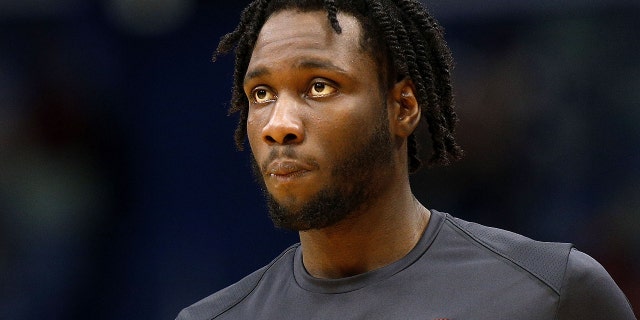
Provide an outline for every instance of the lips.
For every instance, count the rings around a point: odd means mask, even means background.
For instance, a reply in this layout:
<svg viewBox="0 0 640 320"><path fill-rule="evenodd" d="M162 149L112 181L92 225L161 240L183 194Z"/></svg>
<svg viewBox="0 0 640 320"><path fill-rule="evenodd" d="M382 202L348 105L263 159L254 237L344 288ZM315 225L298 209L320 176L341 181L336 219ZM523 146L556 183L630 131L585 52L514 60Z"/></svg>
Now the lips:
<svg viewBox="0 0 640 320"><path fill-rule="evenodd" d="M313 166L298 161L292 160L275 160L269 164L264 172L269 176L279 178L292 178L299 177L313 170Z"/></svg>

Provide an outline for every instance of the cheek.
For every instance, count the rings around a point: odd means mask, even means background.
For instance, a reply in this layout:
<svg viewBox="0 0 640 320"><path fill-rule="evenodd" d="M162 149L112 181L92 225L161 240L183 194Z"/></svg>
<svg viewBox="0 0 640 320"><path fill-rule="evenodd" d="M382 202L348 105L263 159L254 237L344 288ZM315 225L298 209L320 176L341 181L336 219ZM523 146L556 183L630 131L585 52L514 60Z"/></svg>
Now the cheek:
<svg viewBox="0 0 640 320"><path fill-rule="evenodd" d="M252 150L257 146L259 141L262 139L261 134L262 130L261 123L255 116L252 112L249 112L246 125L247 129L247 138L249 142L250 146Z"/></svg>
<svg viewBox="0 0 640 320"><path fill-rule="evenodd" d="M337 157L340 158L352 151L354 146L359 144L359 140L364 136L366 136L371 124L362 118L362 114L355 112L350 112L345 111L341 112L337 112L330 117L326 117L320 120L318 125L314 128L315 134L313 134L314 138L319 138L317 143L322 144L325 150L332 150L331 154L333 154Z"/></svg>
<svg viewBox="0 0 640 320"><path fill-rule="evenodd" d="M333 117L333 123L337 131L341 131L347 140L356 140L362 136L367 136L367 133L380 125L380 120L387 118L382 116L388 112L383 106L383 103L379 100L367 97L351 101L350 107L339 110ZM372 92L371 96L375 96Z"/></svg>

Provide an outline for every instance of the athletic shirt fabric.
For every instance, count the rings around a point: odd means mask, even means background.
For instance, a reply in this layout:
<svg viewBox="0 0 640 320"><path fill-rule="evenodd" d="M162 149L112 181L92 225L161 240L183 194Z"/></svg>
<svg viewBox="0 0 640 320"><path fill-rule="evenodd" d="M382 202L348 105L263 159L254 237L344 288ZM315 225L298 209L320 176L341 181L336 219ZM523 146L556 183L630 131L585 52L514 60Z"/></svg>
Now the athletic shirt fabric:
<svg viewBox="0 0 640 320"><path fill-rule="evenodd" d="M602 266L589 256L575 249L571 244L538 242L514 233L464 221L431 209L431 219L422 237L413 249L402 259L382 268L358 275L339 279L317 279L308 274L302 263L302 252L299 244L291 246L269 264L234 284L208 297L181 311L176 320L269 319L423 319L429 320L540 319L636 319L627 299Z"/></svg>

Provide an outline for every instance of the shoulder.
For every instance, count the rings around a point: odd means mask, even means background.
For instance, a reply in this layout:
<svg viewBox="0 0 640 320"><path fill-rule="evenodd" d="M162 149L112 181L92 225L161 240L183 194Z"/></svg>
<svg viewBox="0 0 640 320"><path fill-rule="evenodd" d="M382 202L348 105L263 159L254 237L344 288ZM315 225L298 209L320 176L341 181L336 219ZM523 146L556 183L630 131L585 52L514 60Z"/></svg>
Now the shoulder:
<svg viewBox="0 0 640 320"><path fill-rule="evenodd" d="M568 243L545 242L536 241L524 236L506 230L484 226L476 223L469 222L447 215L447 223L459 232L482 247L511 262L547 285L558 295L560 291L569 255L574 245Z"/></svg>
<svg viewBox="0 0 640 320"><path fill-rule="evenodd" d="M605 269L595 259L573 248L570 253L563 282L558 310L559 319L635 319L633 311L625 296Z"/></svg>
<svg viewBox="0 0 640 320"><path fill-rule="evenodd" d="M556 319L635 319L631 306L622 292L601 264L588 255L578 250L571 243L560 243L536 241L521 235L501 229L488 227L446 215L446 223L456 231L482 247L511 262L544 283L553 290L558 298L557 315Z"/></svg>
<svg viewBox="0 0 640 320"><path fill-rule="evenodd" d="M232 308L239 303L246 297L256 288L263 277L269 270L275 264L284 256L294 251L300 244L295 244L288 248L267 265L257 270L235 283L205 298L182 310L178 315L176 320L209 320L214 319L221 314Z"/></svg>

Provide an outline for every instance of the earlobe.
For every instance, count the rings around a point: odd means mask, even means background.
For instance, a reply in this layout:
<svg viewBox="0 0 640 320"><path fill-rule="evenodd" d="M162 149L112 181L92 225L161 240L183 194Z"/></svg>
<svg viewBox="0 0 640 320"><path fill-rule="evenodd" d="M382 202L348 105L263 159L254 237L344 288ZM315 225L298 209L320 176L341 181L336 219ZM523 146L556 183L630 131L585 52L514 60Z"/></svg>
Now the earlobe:
<svg viewBox="0 0 640 320"><path fill-rule="evenodd" d="M391 92L390 92L394 103L393 104L394 107L392 111L393 126L395 129L395 134L399 136L406 137L413 133L419 123L421 116L421 111L415 93L415 89L413 83L408 77L404 79L399 81L392 87Z"/></svg>

